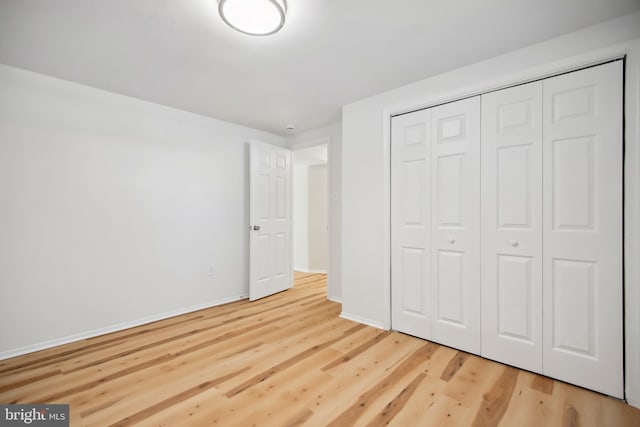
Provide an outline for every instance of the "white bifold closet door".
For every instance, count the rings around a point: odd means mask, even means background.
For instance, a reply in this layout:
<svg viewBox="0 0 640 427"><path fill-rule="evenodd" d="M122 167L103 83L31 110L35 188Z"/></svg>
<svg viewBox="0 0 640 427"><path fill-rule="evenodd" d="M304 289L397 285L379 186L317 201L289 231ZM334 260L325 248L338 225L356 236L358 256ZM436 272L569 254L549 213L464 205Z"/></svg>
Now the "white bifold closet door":
<svg viewBox="0 0 640 427"><path fill-rule="evenodd" d="M432 319L432 340L476 354L480 353L480 161L480 96L438 106L432 109L432 130L431 195L432 223L431 254L432 260L431 279L433 308Z"/></svg>
<svg viewBox="0 0 640 427"><path fill-rule="evenodd" d="M392 328L617 397L623 397L623 232L623 61L609 63L392 118L391 212Z"/></svg>
<svg viewBox="0 0 640 427"><path fill-rule="evenodd" d="M550 376L621 398L623 394L622 231L623 152L622 139L622 114L623 62L618 61L544 80L543 123L543 293L544 320L543 373Z"/></svg>
<svg viewBox="0 0 640 427"><path fill-rule="evenodd" d="M392 173L391 177L392 259L392 324L394 329L475 353L480 353L480 180L480 104L479 96L433 108L394 117L392 123Z"/></svg>
<svg viewBox="0 0 640 427"><path fill-rule="evenodd" d="M416 112L394 117L392 123L392 148L391 205L392 237L391 248L392 270L392 324L394 329L429 340L431 333L431 298L430 275L431 227L430 175L431 151L431 110L421 110Z"/></svg>
<svg viewBox="0 0 640 427"><path fill-rule="evenodd" d="M536 372L542 372L542 119L542 82L535 82L482 95L482 352L483 356Z"/></svg>

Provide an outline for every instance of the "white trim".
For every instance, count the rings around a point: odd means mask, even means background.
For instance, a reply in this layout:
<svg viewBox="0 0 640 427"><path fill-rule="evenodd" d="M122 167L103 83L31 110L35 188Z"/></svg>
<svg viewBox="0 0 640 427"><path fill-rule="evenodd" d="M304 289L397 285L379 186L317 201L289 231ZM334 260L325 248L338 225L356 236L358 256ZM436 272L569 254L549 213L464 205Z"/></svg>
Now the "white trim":
<svg viewBox="0 0 640 427"><path fill-rule="evenodd" d="M327 274L327 271L325 270L320 270L301 268L295 268L294 271L305 273L314 274Z"/></svg>
<svg viewBox="0 0 640 427"><path fill-rule="evenodd" d="M334 167L332 159L333 153L333 146L331 136L327 136L323 138L326 142L327 150L327 207L327 249L326 254L327 296L329 300L335 296L335 286L332 271L335 271L331 261L332 259L332 252L335 235L333 230L334 226L332 218L334 203L333 196L335 183L333 181L333 167Z"/></svg>
<svg viewBox="0 0 640 427"><path fill-rule="evenodd" d="M382 157L383 161L382 234L382 252L383 284L385 300L384 326L391 327L390 228L390 151L390 121L392 116L484 93L527 82L626 57L626 67L625 114L626 118L625 139L625 272L625 397L629 404L640 408L640 315L640 262L640 255L640 40L633 40L516 72L471 84L412 102L398 103L386 106L382 112Z"/></svg>
<svg viewBox="0 0 640 427"><path fill-rule="evenodd" d="M599 64L609 61L622 58L632 51L633 43L629 42L604 48L591 52L512 73L458 88L436 96L426 98L410 104L400 103L386 107L383 112L390 115L396 115L427 108L454 101L518 85Z"/></svg>
<svg viewBox="0 0 640 427"><path fill-rule="evenodd" d="M340 298L338 298L327 296L327 300L340 304L342 304L342 299Z"/></svg>
<svg viewBox="0 0 640 427"><path fill-rule="evenodd" d="M625 90L625 192L624 196L625 210L625 233L624 237L625 253L625 269L624 273L625 289L625 398L631 405L640 408L640 354L640 265L638 261L640 257L640 40L628 46L628 54L626 59Z"/></svg>
<svg viewBox="0 0 640 427"><path fill-rule="evenodd" d="M343 311L340 315L341 318L370 326L379 329L386 329L383 323L353 314L347 313Z"/></svg>
<svg viewBox="0 0 640 427"><path fill-rule="evenodd" d="M14 357L74 342L124 330L135 327L181 315L245 299L248 295L242 294L184 308L174 310L160 314L150 316L132 321L80 333L38 343L6 351L0 353L0 360L8 359Z"/></svg>
<svg viewBox="0 0 640 427"><path fill-rule="evenodd" d="M382 220L382 253L381 265L385 289L383 293L384 299L384 310L383 321L384 329L388 330L392 329L391 314L391 193L391 148L390 144L391 136L391 114L386 107L383 111L383 120L382 124L383 130L382 176L383 180L382 185L382 207L383 211Z"/></svg>

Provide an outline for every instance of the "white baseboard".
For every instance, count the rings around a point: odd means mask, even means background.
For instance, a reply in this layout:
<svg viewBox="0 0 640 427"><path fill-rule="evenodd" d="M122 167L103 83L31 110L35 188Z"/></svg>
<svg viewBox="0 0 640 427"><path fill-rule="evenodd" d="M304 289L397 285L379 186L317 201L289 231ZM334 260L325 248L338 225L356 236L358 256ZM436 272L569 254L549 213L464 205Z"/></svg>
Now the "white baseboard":
<svg viewBox="0 0 640 427"><path fill-rule="evenodd" d="M328 274L326 270L305 269L306 268L294 268L294 271L296 271L304 273L324 274Z"/></svg>
<svg viewBox="0 0 640 427"><path fill-rule="evenodd" d="M14 357L70 343L102 335L115 332L165 319L224 304L248 298L245 294L225 298L167 312L135 320L80 333L38 343L1 352L0 353L0 360L8 359Z"/></svg>
<svg viewBox="0 0 640 427"><path fill-rule="evenodd" d="M386 330L383 323L369 319L356 315L345 313L343 310L340 317L348 320L374 327L375 328Z"/></svg>
<svg viewBox="0 0 640 427"><path fill-rule="evenodd" d="M342 304L342 300L341 298L331 297L327 297L328 300L336 303Z"/></svg>

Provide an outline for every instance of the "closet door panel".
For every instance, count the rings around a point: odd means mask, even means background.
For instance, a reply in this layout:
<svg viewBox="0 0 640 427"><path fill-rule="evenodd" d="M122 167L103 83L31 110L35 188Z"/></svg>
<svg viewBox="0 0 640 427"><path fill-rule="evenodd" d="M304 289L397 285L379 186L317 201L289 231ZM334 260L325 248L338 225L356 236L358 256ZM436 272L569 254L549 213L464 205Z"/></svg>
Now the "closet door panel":
<svg viewBox="0 0 640 427"><path fill-rule="evenodd" d="M430 264L431 209L430 188L431 178L429 171L431 163L431 141L430 110L423 110L392 118L392 148L391 188L391 219L392 245L391 252L392 274L392 328L396 330L426 339L430 338L431 310L431 289L429 283L431 279Z"/></svg>
<svg viewBox="0 0 640 427"><path fill-rule="evenodd" d="M482 95L482 343L483 356L536 372L542 372L542 82L535 82Z"/></svg>
<svg viewBox="0 0 640 427"><path fill-rule="evenodd" d="M622 158L622 60L544 80L544 331L543 372L547 375L618 397L623 397L622 252Z"/></svg>
<svg viewBox="0 0 640 427"><path fill-rule="evenodd" d="M437 259L436 268L438 276L437 281L438 286L437 290L438 300L434 301L437 308L437 317L439 322L453 325L464 328L465 324L464 289L464 267L463 263L464 257L464 252L439 250L437 253Z"/></svg>
<svg viewBox="0 0 640 427"><path fill-rule="evenodd" d="M433 312L432 317L432 340L473 353L480 354L480 209L480 97L475 97L432 108L432 115L432 217L432 239L431 243Z"/></svg>

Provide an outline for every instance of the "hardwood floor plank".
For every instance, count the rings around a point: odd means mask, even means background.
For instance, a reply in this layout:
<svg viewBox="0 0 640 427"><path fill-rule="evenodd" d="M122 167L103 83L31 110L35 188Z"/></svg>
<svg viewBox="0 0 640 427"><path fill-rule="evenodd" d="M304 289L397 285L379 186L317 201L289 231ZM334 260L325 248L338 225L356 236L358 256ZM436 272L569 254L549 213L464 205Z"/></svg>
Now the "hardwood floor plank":
<svg viewBox="0 0 640 427"><path fill-rule="evenodd" d="M576 409L571 405L569 403L565 409L562 425L564 427L580 427L580 416Z"/></svg>
<svg viewBox="0 0 640 427"><path fill-rule="evenodd" d="M473 422L473 427L494 427L498 425L507 409L515 386L518 374L518 370L507 366L496 382L488 392L484 394L483 401L479 409Z"/></svg>
<svg viewBox="0 0 640 427"><path fill-rule="evenodd" d="M348 361L335 366L327 372L338 378L353 377L357 379L362 376L367 376L371 371L380 372L380 369L387 370L391 370L398 364L426 342L407 335L394 333L380 341L379 345L374 345L357 357L353 358Z"/></svg>
<svg viewBox="0 0 640 427"><path fill-rule="evenodd" d="M327 425L333 427L352 425L372 402L381 394L392 385L396 383L422 363L426 362L437 349L437 345L433 343L427 342L397 366L394 370L372 389L368 390L360 396L358 400L345 411Z"/></svg>
<svg viewBox="0 0 640 427"><path fill-rule="evenodd" d="M458 351L447 366L441 376L442 380L447 382L451 380L458 371L463 365L470 355L466 352Z"/></svg>
<svg viewBox="0 0 640 427"><path fill-rule="evenodd" d="M479 357L471 355L445 388L445 393L454 400L460 402L465 406L469 408L477 408L484 398L484 394L488 391L497 380L504 370L505 365L494 363L487 363L488 361Z"/></svg>
<svg viewBox="0 0 640 427"><path fill-rule="evenodd" d="M304 425L314 413L310 410L305 408L300 411L299 413L294 415L291 419L281 424L285 427L295 427Z"/></svg>
<svg viewBox="0 0 640 427"><path fill-rule="evenodd" d="M213 388L158 412L143 420L136 424L137 427L186 427L209 426L211 425L223 427L234 425L233 421L235 416L242 413L242 405L249 406L253 403L249 400L236 399L239 405L234 408L232 412L225 413L221 410L221 406L226 404L227 399L222 396L215 388ZM92 427L90 423L87 427Z"/></svg>
<svg viewBox="0 0 640 427"><path fill-rule="evenodd" d="M77 403L77 408L82 411L82 415L95 424L104 425L115 422L111 414L116 413L120 419L125 415L135 414L141 408L152 406L161 401L170 399L174 395L176 390L192 388L202 383L203 379L220 377L229 380L251 368L241 360L233 358L225 358L223 354L217 356L214 348L198 354L191 354L176 360L169 365L155 367L152 371L142 372L130 378L124 377L95 389L87 398ZM105 403L110 403L110 410L98 413ZM237 375L226 377L227 372L237 372ZM154 390L153 394L144 393L147 390ZM217 387L222 382L216 382Z"/></svg>
<svg viewBox="0 0 640 427"><path fill-rule="evenodd" d="M393 418L401 411L421 383L427 376L425 373L419 373L407 387L403 388L401 392L391 401L387 404L383 410L378 413L374 419L367 424L368 427L387 426Z"/></svg>
<svg viewBox="0 0 640 427"><path fill-rule="evenodd" d="M242 333L255 330L258 327L264 327L264 325L258 326L250 326L239 331L231 332L209 340L201 342L186 349L181 350L172 354L165 354L154 359L140 363L114 373L94 380L81 385L42 397L41 401L45 402L59 399L59 398L89 390L106 382L135 373L153 366L163 364L175 359L182 355L190 353L201 349L230 339ZM289 316L282 316L279 318L286 318Z"/></svg>
<svg viewBox="0 0 640 427"><path fill-rule="evenodd" d="M198 364L194 361L187 363L186 367L176 365L169 374L159 372L158 384L147 384L146 386L151 388L160 390L163 381L166 383L167 393L171 393L171 389L182 388L195 384L199 381L199 374L213 375L232 370L244 366L250 366L251 370L255 368L251 360L251 355L244 355L240 358L231 358L217 359L213 353L209 356L203 355L206 359L210 361L210 365L202 364ZM131 411L129 403L132 399L127 398L126 401L117 403L117 410L120 412L125 412ZM263 354L255 353L256 357L264 358L268 360L277 356L277 352L274 354ZM104 419L93 417L90 420L97 425L106 424ZM172 386L176 381L171 380L174 377L182 378L176 385ZM266 335L261 338L269 340L270 336ZM190 356L197 360L197 355ZM166 381L163 377L167 377Z"/></svg>
<svg viewBox="0 0 640 427"><path fill-rule="evenodd" d="M442 375L453 359L457 353L457 350L449 347L444 346L440 346L438 350L436 351L427 364L425 371L430 377L434 377L441 380ZM447 383L443 381L443 383Z"/></svg>
<svg viewBox="0 0 640 427"><path fill-rule="evenodd" d="M400 412L394 418L390 420L389 425L401 427L412 426L418 426L437 425L434 423L429 424L429 420L441 422L442 418L437 412L438 408L435 403L444 397L448 399L443 392L443 390L447 383L439 379L439 375L433 376L426 374L427 376L418 386L416 390L408 400ZM441 352L440 348L436 353Z"/></svg>
<svg viewBox="0 0 640 427"><path fill-rule="evenodd" d="M319 351L327 348L334 343L356 332L364 327L364 325L356 325L344 332L342 336L336 337L324 342L315 345L294 356L279 363L267 370L260 373L226 393L226 397L232 397L241 392L246 390L254 385L264 381L274 375L275 375L294 364L299 362Z"/></svg>
<svg viewBox="0 0 640 427"><path fill-rule="evenodd" d="M463 426L478 425L538 427L544 425L573 426L640 426L640 411L617 400L573 386L397 332L383 331L340 318L341 306L326 299L326 275L295 272L296 285L290 290L253 302L242 300L6 360L0 362L0 403L69 403L71 426L106 426L110 425L163 426L321 426L332 425L359 426Z"/></svg>
<svg viewBox="0 0 640 427"><path fill-rule="evenodd" d="M68 360L73 359L77 359L79 355L89 354L118 342L130 340L160 329L175 327L177 325L184 323L192 322L193 318L187 318L164 323L158 322L151 324L147 325L142 329L136 328L135 332L121 333L115 333L89 339L25 355L6 360L0 363L0 375L7 373L15 373L25 369L31 369L44 365L48 366ZM202 316L198 316L195 318L202 318Z"/></svg>
<svg viewBox="0 0 640 427"><path fill-rule="evenodd" d="M366 342L360 345L346 354L321 368L323 371L327 371L334 367L347 362L353 358L359 355L388 336L390 335L391 331L385 331L378 334L374 337Z"/></svg>
<svg viewBox="0 0 640 427"><path fill-rule="evenodd" d="M277 376L272 377L246 391L246 395L252 398L254 404L245 410L243 416L238 418L238 425L279 425L286 418L288 413L294 413L310 407L310 402L318 390L331 376L316 369L318 366L336 357L336 350L327 347L314 355L289 368ZM318 377L324 374L324 378Z"/></svg>
<svg viewBox="0 0 640 427"><path fill-rule="evenodd" d="M152 406L148 407L113 424L115 426L120 426L122 427L134 425L153 414L165 408L176 404L212 388L232 378L249 369L249 367L245 367L241 369L211 380L201 383L196 386L181 392Z"/></svg>
<svg viewBox="0 0 640 427"><path fill-rule="evenodd" d="M259 358L254 358L250 361L252 368L252 372L247 375L239 377L234 382L230 383L224 394L229 393L242 385L255 380L259 373L263 374L274 368L274 360L282 362L295 357L315 344L322 342L322 340L335 338L336 332L340 333L348 328L353 327L355 324L346 322L341 319L324 322L314 320L313 324L299 330L294 335L289 328L279 331L279 335L275 335L265 347Z"/></svg>
<svg viewBox="0 0 640 427"><path fill-rule="evenodd" d="M132 385L127 383L126 377L95 389L100 394L88 399L91 406L100 401L103 393L110 396L118 395L120 390L125 390L130 394L139 391L142 395L145 388L152 388L159 391L155 393L160 399L163 382L167 388L188 387L197 384L200 380L199 375L220 375L220 370L233 370L249 364L253 365L252 358L258 358L269 360L278 355L283 349L271 349L268 353L263 352L269 345L254 346L254 350L239 354L237 348L257 339L264 339L268 341L274 341L278 339L278 334L282 335L283 331L276 329L272 331L261 329L256 331L248 332L223 343L225 348L221 350L217 347L210 346L195 353L191 353L177 359L169 365L155 367L153 371L147 371L144 375L153 377L152 382L145 380L143 376ZM112 409L122 412L126 412L130 409L124 406L137 399L123 396L123 402L118 402ZM172 387L174 377L181 378L180 382ZM229 352L238 354L234 357L229 357ZM287 329L290 334L295 329ZM301 333L306 331L301 328ZM250 367L255 370L255 365Z"/></svg>
<svg viewBox="0 0 640 427"><path fill-rule="evenodd" d="M511 397L511 401L502 419L501 425L515 425L525 427L537 427L544 424L551 425L561 425L562 415L562 402L555 403L554 398L550 395L539 391L524 385L525 381L521 381L523 374L518 376L518 381Z"/></svg>
<svg viewBox="0 0 640 427"><path fill-rule="evenodd" d="M47 369L46 367L42 373L28 372L29 376L23 375L22 374L22 378L16 379L11 380L9 376L5 377L2 381L0 388L0 393L22 387L26 385L38 382L51 377L59 375L62 371L58 369Z"/></svg>
<svg viewBox="0 0 640 427"><path fill-rule="evenodd" d="M384 340L385 345L374 346L358 357L325 373L333 379L313 388L313 399L305 403L314 411L314 415L310 421L312 425L325 425L338 414L346 410L366 390L373 388L395 367L421 346L425 343L415 338L400 334L394 334L396 339ZM320 377L324 380L327 377Z"/></svg>
<svg viewBox="0 0 640 427"><path fill-rule="evenodd" d="M532 383L531 387L535 390L548 394L552 394L553 392L554 380L544 376L540 375L536 375L534 380Z"/></svg>

